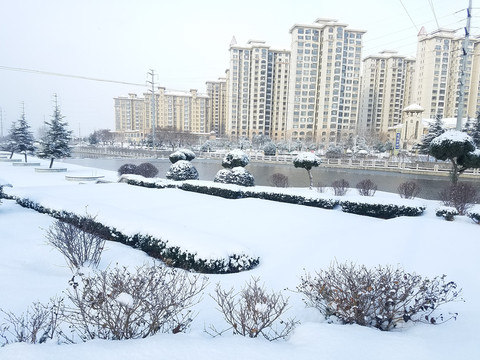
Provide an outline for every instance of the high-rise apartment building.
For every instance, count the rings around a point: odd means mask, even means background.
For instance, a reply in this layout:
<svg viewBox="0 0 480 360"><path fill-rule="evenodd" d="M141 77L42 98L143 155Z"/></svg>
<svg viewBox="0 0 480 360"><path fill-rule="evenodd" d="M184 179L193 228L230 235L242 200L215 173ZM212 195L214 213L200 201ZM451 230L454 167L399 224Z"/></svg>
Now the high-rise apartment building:
<svg viewBox="0 0 480 360"><path fill-rule="evenodd" d="M125 140L133 142L139 142L144 138L145 132L145 102L143 98L138 98L136 94L131 93L126 97L118 97L114 98L115 120L115 131L122 134Z"/></svg>
<svg viewBox="0 0 480 360"><path fill-rule="evenodd" d="M305 140L324 144L342 142L355 133L359 108L361 58L363 30L348 29L347 25L331 19L317 19L312 25L296 24L290 29L291 37L291 63L290 71L287 124L287 137L293 140Z"/></svg>
<svg viewBox="0 0 480 360"><path fill-rule="evenodd" d="M401 123L402 119L403 109L410 105L411 97L409 93L412 89L415 60L404 56L398 55L396 51L383 51L376 55L367 56L363 61L363 71L361 83L360 110L358 120L358 133L366 135L387 135L388 129Z"/></svg>
<svg viewBox="0 0 480 360"><path fill-rule="evenodd" d="M210 132L211 130L208 125L209 105L209 97L204 94L199 94L196 89L189 92L167 90L160 86L155 93L155 110L156 128L167 128L172 130L203 134ZM137 142L144 140L152 131L152 111L151 93L144 93L143 98L139 98L136 94L129 94L129 97L120 97L114 98L115 104L115 131L123 134L126 140Z"/></svg>
<svg viewBox="0 0 480 360"><path fill-rule="evenodd" d="M463 52L463 37L456 36L456 30L440 29L428 34L423 26L418 35L416 66L416 92L415 96L416 102L425 109L424 117L433 118L438 115L444 118L453 118L457 116L461 69L461 60ZM480 58L478 54L479 39L470 39L465 76L465 92L464 115L474 117L478 108L478 97Z"/></svg>
<svg viewBox="0 0 480 360"><path fill-rule="evenodd" d="M228 98L226 78L219 78L218 81L206 81L207 89L207 95L210 100L210 108L208 113L207 126L216 136L221 137L225 136L226 130Z"/></svg>
<svg viewBox="0 0 480 360"><path fill-rule="evenodd" d="M228 77L227 81L228 95L227 135L235 139L243 137L252 138L259 135L267 136L275 140L280 140L285 138L288 84L288 77L290 58L290 52L286 50L278 50L272 49L263 41L250 41L244 46L237 45L235 37L230 44L230 65L227 73Z"/></svg>

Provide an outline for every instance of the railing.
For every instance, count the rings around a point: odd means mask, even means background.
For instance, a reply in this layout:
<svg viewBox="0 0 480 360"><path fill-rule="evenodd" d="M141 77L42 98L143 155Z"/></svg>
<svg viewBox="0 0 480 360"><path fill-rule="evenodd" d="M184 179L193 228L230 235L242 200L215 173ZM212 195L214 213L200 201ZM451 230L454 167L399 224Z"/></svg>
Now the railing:
<svg viewBox="0 0 480 360"><path fill-rule="evenodd" d="M323 167L362 169L370 170L393 171L397 172L442 175L448 175L451 170L451 164L446 162L398 161L393 161L378 159L340 158L338 159L321 158ZM155 151L144 149L116 148L111 147L76 147L73 152L98 156L120 157L127 158L167 158L172 151L159 150ZM266 156L262 152L246 151L251 162L267 162L291 164L296 155L283 154L272 156ZM212 152L202 152L198 154L198 158L211 159L222 159L228 151L227 150ZM467 169L463 175L480 176L480 169Z"/></svg>

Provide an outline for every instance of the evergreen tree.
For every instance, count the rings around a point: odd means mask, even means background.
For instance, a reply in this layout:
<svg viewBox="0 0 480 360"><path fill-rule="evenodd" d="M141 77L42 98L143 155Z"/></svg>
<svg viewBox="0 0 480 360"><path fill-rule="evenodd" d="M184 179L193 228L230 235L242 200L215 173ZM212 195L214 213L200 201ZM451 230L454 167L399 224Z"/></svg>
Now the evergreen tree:
<svg viewBox="0 0 480 360"><path fill-rule="evenodd" d="M313 189L313 177L311 171L312 167L317 167L320 165L321 161L314 153L304 152L303 152L299 154L294 158L293 163L295 168L303 168L308 171L307 172L309 177L310 185L310 189Z"/></svg>
<svg viewBox="0 0 480 360"><path fill-rule="evenodd" d="M477 150L471 137L467 134L463 132L455 130L449 130L431 141L429 152L432 156L439 160L445 161L448 160L452 163L451 180L454 185L457 184L459 176L466 170L470 168L480 168L480 151Z"/></svg>
<svg viewBox="0 0 480 360"><path fill-rule="evenodd" d="M436 115L435 121L430 124L428 129L428 133L422 137L422 142L418 147L420 153L425 154L429 154L430 145L433 139L439 136L445 132L445 129L443 128L442 121L440 115Z"/></svg>
<svg viewBox="0 0 480 360"><path fill-rule="evenodd" d="M12 159L13 155L16 150L17 146L15 139L16 123L17 122L13 122L11 125L9 132L7 136L7 142L4 148L5 150L10 152L10 159Z"/></svg>
<svg viewBox="0 0 480 360"><path fill-rule="evenodd" d="M480 149L480 113L478 113L477 117L473 123L472 124L469 135L471 136L477 148Z"/></svg>
<svg viewBox="0 0 480 360"><path fill-rule="evenodd" d="M25 162L27 162L27 153L33 154L35 150L33 133L30 131L30 127L25 118L25 113L23 112L15 127L14 133L13 134L13 138L15 142L15 151L17 151L24 154Z"/></svg>
<svg viewBox="0 0 480 360"><path fill-rule="evenodd" d="M51 168L55 159L59 159L69 157L71 156L71 149L69 145L71 138L72 131L66 129L67 123L63 120L64 116L62 116L57 102L55 101L54 113L50 122L45 122L47 127L47 131L44 137L41 141L41 148L38 153L38 157L43 158L49 158L51 159L49 168Z"/></svg>

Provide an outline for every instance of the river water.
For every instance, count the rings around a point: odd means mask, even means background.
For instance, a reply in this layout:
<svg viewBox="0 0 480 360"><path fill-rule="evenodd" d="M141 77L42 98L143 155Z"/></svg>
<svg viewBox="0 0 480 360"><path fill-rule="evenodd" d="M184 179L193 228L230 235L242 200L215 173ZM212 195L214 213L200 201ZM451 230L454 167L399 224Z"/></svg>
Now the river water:
<svg viewBox="0 0 480 360"><path fill-rule="evenodd" d="M312 169L314 185L322 184L328 187L335 180L344 179L348 181L352 191L357 192L355 185L362 180L370 179L378 186L378 190L396 193L400 183L407 181L416 181L422 190L418 196L422 198L435 200L439 198L439 192L450 184L449 178L445 176L436 176L409 174L372 170L363 170L320 167ZM266 163L250 162L246 168L254 177L256 185L271 185L269 180L272 174L280 173L288 177L289 187L309 187L309 179L306 170L294 167L293 164L275 163ZM172 163L167 159L148 159L84 158L69 158L62 161L69 163L106 170L117 171L120 166L126 163L139 164L145 162L149 162L155 165L159 171L158 177L164 177ZM222 168L220 159L197 159L191 161L199 173L200 180L213 180L217 172ZM464 179L459 180L468 182L480 189L480 179Z"/></svg>

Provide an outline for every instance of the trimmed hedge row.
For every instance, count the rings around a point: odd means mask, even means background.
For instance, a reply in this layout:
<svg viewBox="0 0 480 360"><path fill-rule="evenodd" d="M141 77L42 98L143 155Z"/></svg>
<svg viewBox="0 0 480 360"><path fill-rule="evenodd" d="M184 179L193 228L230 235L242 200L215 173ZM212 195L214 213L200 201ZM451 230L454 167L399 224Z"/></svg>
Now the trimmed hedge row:
<svg viewBox="0 0 480 360"><path fill-rule="evenodd" d="M385 219L389 219L401 216L420 216L426 208L422 206L413 206L390 204L370 203L342 200L340 201L333 198L312 198L300 195L286 194L279 192L274 192L254 191L247 189L230 189L222 187L202 185L182 182L177 185L173 184L150 183L134 180L128 180L128 184L133 185L161 188L176 187L182 190L222 197L228 199L255 198L314 207L326 209L332 209L337 205L341 206L343 212Z"/></svg>
<svg viewBox="0 0 480 360"><path fill-rule="evenodd" d="M299 195L286 194L269 192L260 192L244 191L244 197L248 197L261 199L282 202L291 204L295 204L320 208L327 209L333 209L335 205L338 205L338 200L334 199L316 198L311 198Z"/></svg>
<svg viewBox="0 0 480 360"><path fill-rule="evenodd" d="M340 203L343 212L374 217L384 219L389 219L401 216L418 216L422 214L425 209L425 206L411 206L391 204L366 203L351 201L342 200Z"/></svg>
<svg viewBox="0 0 480 360"><path fill-rule="evenodd" d="M228 259L205 259L197 258L195 254L182 250L176 246L168 246L167 242L153 237L149 235L136 234L131 236L124 234L116 229L102 224L90 217L83 217L69 212L56 210L47 208L29 199L9 197L17 202L20 206L34 210L40 213L48 214L56 219L63 221L83 229L88 229L88 231L106 240L119 242L145 252L150 256L163 261L168 265L174 267L209 274L218 274L235 273L252 269L259 264L259 258L253 258L244 254L240 255L236 254L230 255Z"/></svg>

